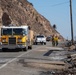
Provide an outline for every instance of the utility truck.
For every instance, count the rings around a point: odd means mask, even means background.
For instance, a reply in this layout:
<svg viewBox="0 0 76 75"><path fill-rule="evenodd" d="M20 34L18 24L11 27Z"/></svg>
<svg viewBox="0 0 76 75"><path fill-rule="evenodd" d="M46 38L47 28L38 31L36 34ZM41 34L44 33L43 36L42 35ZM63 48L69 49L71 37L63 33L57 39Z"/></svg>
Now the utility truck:
<svg viewBox="0 0 76 75"><path fill-rule="evenodd" d="M30 27L26 26L22 26L24 25L20 26L2 26L1 29L1 38L2 46L2 50L11 49L17 49L15 50L20 49L24 50L24 51L28 49L32 49L33 39L33 31L28 28Z"/></svg>

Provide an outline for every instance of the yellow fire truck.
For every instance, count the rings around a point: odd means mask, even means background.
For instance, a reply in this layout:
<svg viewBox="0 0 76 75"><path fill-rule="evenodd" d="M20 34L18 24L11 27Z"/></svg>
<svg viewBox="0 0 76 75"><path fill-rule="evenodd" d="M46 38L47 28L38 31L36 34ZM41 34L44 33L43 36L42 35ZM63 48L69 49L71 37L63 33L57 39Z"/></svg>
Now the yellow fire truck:
<svg viewBox="0 0 76 75"><path fill-rule="evenodd" d="M15 50L20 49L21 49L25 51L25 50L30 49L32 49L33 39L33 31L29 30L29 27L27 26L3 26L1 29L1 38L2 46L2 50L9 49L17 49Z"/></svg>

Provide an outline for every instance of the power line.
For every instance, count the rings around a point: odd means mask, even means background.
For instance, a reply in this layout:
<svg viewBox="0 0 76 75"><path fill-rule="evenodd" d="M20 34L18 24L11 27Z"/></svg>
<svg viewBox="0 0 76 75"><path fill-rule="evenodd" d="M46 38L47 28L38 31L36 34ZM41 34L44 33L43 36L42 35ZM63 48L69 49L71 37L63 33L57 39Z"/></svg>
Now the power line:
<svg viewBox="0 0 76 75"><path fill-rule="evenodd" d="M60 3L52 5L51 4L52 7L62 5L70 2L68 1L66 2Z"/></svg>

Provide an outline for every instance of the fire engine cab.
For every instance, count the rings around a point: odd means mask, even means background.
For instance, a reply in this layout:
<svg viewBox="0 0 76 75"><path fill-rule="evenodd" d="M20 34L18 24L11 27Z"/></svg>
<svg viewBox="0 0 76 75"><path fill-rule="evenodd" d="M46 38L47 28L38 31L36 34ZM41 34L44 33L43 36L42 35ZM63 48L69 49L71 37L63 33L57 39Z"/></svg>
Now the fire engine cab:
<svg viewBox="0 0 76 75"><path fill-rule="evenodd" d="M2 46L2 50L9 49L16 49L16 50L20 48L20 49L24 50L24 51L28 49L32 49L32 46L33 42L31 36L28 35L31 35L30 31L28 26L24 25L26 26L5 26L1 27L1 38ZM33 34L32 33L32 35L33 35Z"/></svg>

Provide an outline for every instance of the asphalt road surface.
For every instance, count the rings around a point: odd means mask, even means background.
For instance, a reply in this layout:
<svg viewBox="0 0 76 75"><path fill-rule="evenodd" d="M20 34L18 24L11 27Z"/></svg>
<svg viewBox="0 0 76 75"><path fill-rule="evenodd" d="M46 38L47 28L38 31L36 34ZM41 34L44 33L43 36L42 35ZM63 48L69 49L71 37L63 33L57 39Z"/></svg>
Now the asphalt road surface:
<svg viewBox="0 0 76 75"><path fill-rule="evenodd" d="M67 57L66 54L67 56L67 51L60 47L52 47L50 42L49 42L45 45L33 45L33 49L31 50L25 51L13 52L15 51L9 52L11 51L6 52L8 51L4 52L0 52L0 75L51 75L52 70L62 70L67 69L67 67L65 63L64 64L64 59L68 58Z"/></svg>

